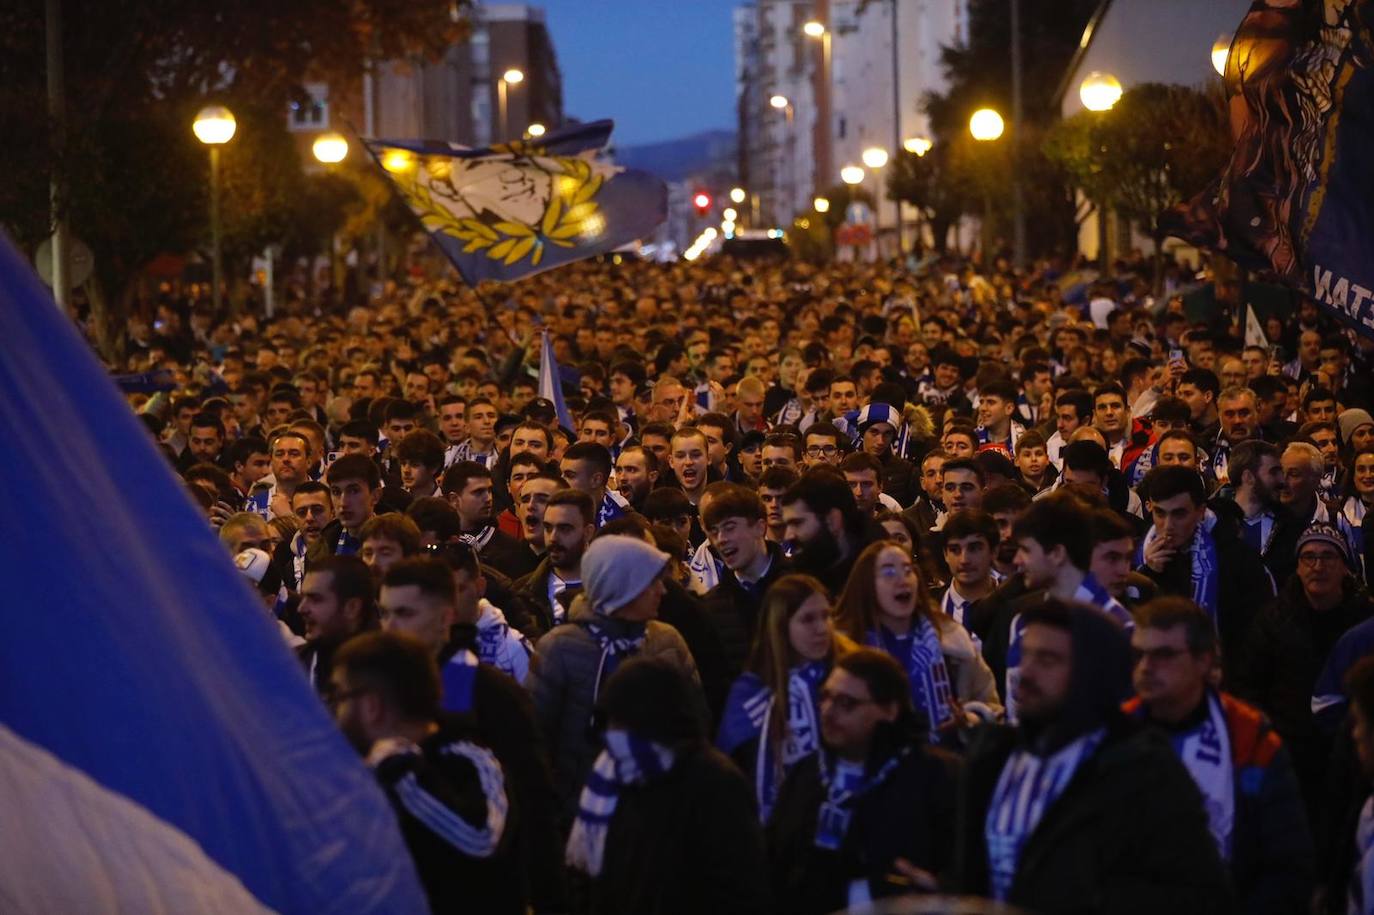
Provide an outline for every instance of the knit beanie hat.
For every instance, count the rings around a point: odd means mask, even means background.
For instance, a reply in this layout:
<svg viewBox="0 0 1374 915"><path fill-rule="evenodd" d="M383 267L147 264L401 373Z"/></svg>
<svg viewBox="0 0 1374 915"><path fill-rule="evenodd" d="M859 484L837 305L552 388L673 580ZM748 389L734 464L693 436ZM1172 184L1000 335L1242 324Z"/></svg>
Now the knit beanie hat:
<svg viewBox="0 0 1374 915"><path fill-rule="evenodd" d="M670 559L668 555L636 537L620 535L608 535L594 539L584 553L581 566L582 581L584 592L595 614L609 616L640 595L661 573Z"/></svg>
<svg viewBox="0 0 1374 915"><path fill-rule="evenodd" d="M1349 567L1351 563L1350 550L1348 542L1342 532L1333 525L1318 522L1308 526L1299 537L1295 551L1299 553L1306 544L1314 542L1324 543L1336 549L1345 564Z"/></svg>
<svg viewBox="0 0 1374 915"><path fill-rule="evenodd" d="M1346 443L1350 442L1352 436L1356 429L1364 425L1374 425L1374 419L1367 410L1356 408L1344 410L1337 419L1341 441Z"/></svg>

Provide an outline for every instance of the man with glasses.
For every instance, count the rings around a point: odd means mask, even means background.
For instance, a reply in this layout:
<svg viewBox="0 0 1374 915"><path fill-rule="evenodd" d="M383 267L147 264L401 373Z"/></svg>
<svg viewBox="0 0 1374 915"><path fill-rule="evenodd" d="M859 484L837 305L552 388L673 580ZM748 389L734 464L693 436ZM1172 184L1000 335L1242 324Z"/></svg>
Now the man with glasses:
<svg viewBox="0 0 1374 915"><path fill-rule="evenodd" d="M1132 634L1133 682L1137 696L1124 707L1128 715L1163 729L1204 799L1211 831L1223 859L1228 863L1243 911L1303 911L1310 896L1315 870L1315 855L1296 776L1282 741L1259 710L1214 688L1211 681L1218 649L1213 623L1192 600L1167 596L1147 603L1135 611L1136 628Z"/></svg>
<svg viewBox="0 0 1374 915"><path fill-rule="evenodd" d="M837 465L843 456L844 452L840 431L829 424L822 423L809 427L805 433L805 466L809 467L821 463Z"/></svg>
<svg viewBox="0 0 1374 915"><path fill-rule="evenodd" d="M1320 728L1312 710L1312 690L1337 641L1347 630L1374 614L1374 604L1352 573L1352 557L1342 532L1330 524L1314 524L1305 529L1297 544L1297 571L1278 596L1258 613L1245 644L1233 660L1231 684L1237 695L1259 706L1269 716L1291 754L1311 814L1321 813L1325 778L1332 748L1332 738ZM1323 822L1316 816L1310 816L1313 823Z"/></svg>

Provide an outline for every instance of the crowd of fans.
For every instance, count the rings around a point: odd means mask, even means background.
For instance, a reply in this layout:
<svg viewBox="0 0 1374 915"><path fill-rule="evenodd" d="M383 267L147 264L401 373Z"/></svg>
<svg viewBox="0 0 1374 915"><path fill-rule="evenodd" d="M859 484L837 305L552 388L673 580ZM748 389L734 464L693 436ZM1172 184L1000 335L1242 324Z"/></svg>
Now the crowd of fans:
<svg viewBox="0 0 1374 915"><path fill-rule="evenodd" d="M1039 912L1374 912L1374 678L1369 507L1374 504L1374 344L1326 321L1310 302L1263 323L1266 341L1246 343L1243 310L1220 305L1198 320L1171 291L1156 298L1127 263L1109 279L1076 281L1045 263L1029 274L943 261L921 265L714 261L687 264L582 263L477 296L420 272L344 314L293 307L270 323L168 300L151 326L131 325L129 372L170 375L175 391L130 396L339 723L389 794L435 911L823 913L902 892L946 892L988 897ZM568 417L537 393L542 335L556 356Z"/></svg>

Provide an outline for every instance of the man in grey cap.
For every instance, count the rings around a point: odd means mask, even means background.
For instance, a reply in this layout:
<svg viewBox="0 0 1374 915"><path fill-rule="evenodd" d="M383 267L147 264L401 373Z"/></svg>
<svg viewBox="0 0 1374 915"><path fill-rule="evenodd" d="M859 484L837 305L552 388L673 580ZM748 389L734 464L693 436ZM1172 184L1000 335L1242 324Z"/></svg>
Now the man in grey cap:
<svg viewBox="0 0 1374 915"><path fill-rule="evenodd" d="M599 747L592 726L592 713L603 683L619 664L631 657L658 657L679 668L697 685L698 711L705 721L705 702L701 695L697 668L685 641L674 628L656 620L665 589L662 579L671 557L640 539L611 534L592 541L582 557L582 589L569 610L569 622L555 627L538 641L536 649L542 661L528 681L538 718L555 764L555 780L568 821L575 815L577 796L588 775Z"/></svg>

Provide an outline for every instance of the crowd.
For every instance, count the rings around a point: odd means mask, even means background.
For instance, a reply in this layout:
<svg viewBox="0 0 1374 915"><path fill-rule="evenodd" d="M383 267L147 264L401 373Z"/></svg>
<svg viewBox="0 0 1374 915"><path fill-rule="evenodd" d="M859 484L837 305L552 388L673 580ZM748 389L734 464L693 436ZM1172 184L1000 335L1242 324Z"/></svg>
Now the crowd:
<svg viewBox="0 0 1374 915"><path fill-rule="evenodd" d="M296 301L270 323L168 297L151 324L131 324L129 372L170 376L175 391L129 395L321 696L388 794L435 911L647 913L823 913L894 894L941 892L987 897L1039 912L1374 913L1374 609L1367 588L1374 565L1374 344L1324 320L1310 302L1265 323L1266 343L1246 345L1242 310L1222 303L1202 319L1187 314L1172 272L1156 298L1136 261L1083 284L1050 261L1022 273L946 260L921 265L714 261L687 264L581 263L476 296L421 269L345 311ZM537 393L542 335L549 336L569 417Z"/></svg>

